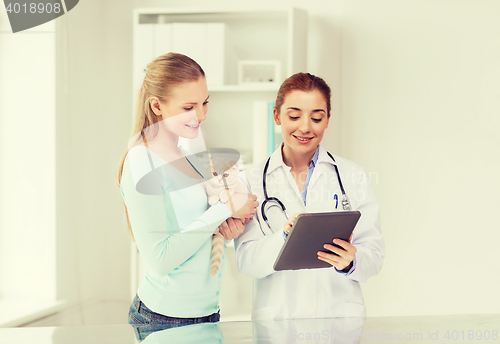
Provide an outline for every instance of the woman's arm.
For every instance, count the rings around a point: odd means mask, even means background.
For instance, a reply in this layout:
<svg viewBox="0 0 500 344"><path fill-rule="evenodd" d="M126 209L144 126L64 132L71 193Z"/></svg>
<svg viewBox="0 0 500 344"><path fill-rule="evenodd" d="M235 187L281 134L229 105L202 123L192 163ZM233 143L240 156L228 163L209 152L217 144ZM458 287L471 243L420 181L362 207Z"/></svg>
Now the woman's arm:
<svg viewBox="0 0 500 344"><path fill-rule="evenodd" d="M231 212L225 204L217 203L185 226L180 229L176 216L189 216L189 210L184 211L182 215L175 212L168 193L154 195L138 192L131 171L131 165L126 161L123 172L121 183L122 191L135 240L138 248L147 265L154 273L163 276L169 273L190 258L212 235L219 224L231 216Z"/></svg>
<svg viewBox="0 0 500 344"><path fill-rule="evenodd" d="M166 206L160 196L142 195L146 197L138 197L132 202L127 202L127 207L136 243L139 250L147 265L152 271L161 276L166 275L183 263L198 251L203 244L210 238L219 224L231 215L229 209L224 205L220 203L213 206L183 229L182 233L175 230L175 221L169 220L169 216L176 216L172 210L168 215Z"/></svg>

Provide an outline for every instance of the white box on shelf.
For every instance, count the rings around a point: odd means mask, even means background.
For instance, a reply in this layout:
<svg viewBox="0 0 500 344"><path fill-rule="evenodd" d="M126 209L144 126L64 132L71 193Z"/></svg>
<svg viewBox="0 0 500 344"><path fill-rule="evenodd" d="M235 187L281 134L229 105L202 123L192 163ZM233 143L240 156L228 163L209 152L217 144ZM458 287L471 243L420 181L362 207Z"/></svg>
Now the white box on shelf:
<svg viewBox="0 0 500 344"><path fill-rule="evenodd" d="M207 50L208 50L206 38L207 34L207 27L206 23L172 23L172 52L180 53L188 56L194 60L204 68L206 66L207 56Z"/></svg>
<svg viewBox="0 0 500 344"><path fill-rule="evenodd" d="M224 83L225 27L224 23L161 23L157 24L141 24L137 30L138 36L135 41L142 42L145 47L140 47L144 49L150 44L152 49L146 49L148 52L152 50L152 55L150 54L147 60L146 64L156 57L171 52L177 52L188 56L194 60L202 67L206 74L208 87L221 87Z"/></svg>
<svg viewBox="0 0 500 344"><path fill-rule="evenodd" d="M281 62L276 60L242 60L238 62L238 81L239 85L261 85L265 84L270 85L279 85L281 78Z"/></svg>
<svg viewBox="0 0 500 344"><path fill-rule="evenodd" d="M207 54L206 65L203 67L207 77L207 84L210 86L222 86L224 83L224 78L225 34L225 23L207 23L207 34L206 38L207 46Z"/></svg>
<svg viewBox="0 0 500 344"><path fill-rule="evenodd" d="M172 24L154 24L154 57L157 57L166 53L172 51Z"/></svg>

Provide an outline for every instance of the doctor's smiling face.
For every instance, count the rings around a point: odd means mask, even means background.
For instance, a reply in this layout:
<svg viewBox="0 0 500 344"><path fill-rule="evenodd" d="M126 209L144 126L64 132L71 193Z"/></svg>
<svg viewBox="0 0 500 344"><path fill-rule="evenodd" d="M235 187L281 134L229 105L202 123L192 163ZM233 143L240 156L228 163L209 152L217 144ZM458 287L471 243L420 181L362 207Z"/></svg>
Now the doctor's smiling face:
<svg viewBox="0 0 500 344"><path fill-rule="evenodd" d="M313 155L317 146L321 141L325 130L328 126L329 118L327 103L323 94L319 90L315 89L310 91L294 90L286 95L280 109L274 108L274 118L277 125L281 125L282 134L285 145L285 153L298 154L308 154Z"/></svg>

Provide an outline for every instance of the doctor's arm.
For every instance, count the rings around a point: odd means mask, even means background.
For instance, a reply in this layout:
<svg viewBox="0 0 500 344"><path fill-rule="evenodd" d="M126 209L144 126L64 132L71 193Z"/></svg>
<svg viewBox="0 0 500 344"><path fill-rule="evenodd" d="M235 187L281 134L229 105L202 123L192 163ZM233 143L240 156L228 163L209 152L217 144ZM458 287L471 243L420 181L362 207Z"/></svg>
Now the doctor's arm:
<svg viewBox="0 0 500 344"><path fill-rule="evenodd" d="M385 254L385 244L381 232L380 223L379 204L373 189L369 181L368 175L364 169L359 173L364 174L364 182L359 184L355 194L362 198L357 201L357 208L352 210L357 210L361 212L361 216L358 223L354 229L351 243L356 249L355 255L353 263L353 267L346 275L347 278L360 282L364 282L369 278L378 274L382 267Z"/></svg>
<svg viewBox="0 0 500 344"><path fill-rule="evenodd" d="M271 231L267 227L266 223L260 223L258 216L256 215L248 222L243 233L235 240L236 260L236 265L239 271L244 274L254 278L263 278L275 272L273 266L284 242L283 231L278 231L271 235L264 235L260 226L266 226L267 232Z"/></svg>

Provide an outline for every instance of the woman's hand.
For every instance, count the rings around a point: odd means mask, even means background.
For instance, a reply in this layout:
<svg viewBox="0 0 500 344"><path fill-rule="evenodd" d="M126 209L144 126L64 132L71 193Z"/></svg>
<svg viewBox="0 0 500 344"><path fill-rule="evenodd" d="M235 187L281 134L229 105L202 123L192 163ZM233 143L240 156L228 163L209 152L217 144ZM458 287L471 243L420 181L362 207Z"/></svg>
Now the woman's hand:
<svg viewBox="0 0 500 344"><path fill-rule="evenodd" d="M243 233L246 224L250 219L229 218L220 224L218 228L221 235L227 240L231 240L236 238Z"/></svg>
<svg viewBox="0 0 500 344"><path fill-rule="evenodd" d="M296 213L292 215L285 224L284 227L284 232L288 235L290 230L298 215L302 214L304 213Z"/></svg>
<svg viewBox="0 0 500 344"><path fill-rule="evenodd" d="M328 263L335 267L338 270L342 270L348 267L353 262L357 249L349 242L339 239L334 239L333 243L342 247L341 249L330 244L325 244L324 248L334 253L331 254L319 251L317 253L319 259ZM351 240L352 236L351 234L351 238L348 240Z"/></svg>
<svg viewBox="0 0 500 344"><path fill-rule="evenodd" d="M257 212L257 208L259 204L255 195L248 193L236 193L231 196L229 201L225 204L229 209L232 213L232 217L242 219L248 218L252 218L255 214Z"/></svg>

